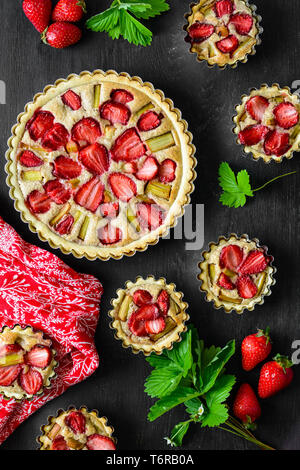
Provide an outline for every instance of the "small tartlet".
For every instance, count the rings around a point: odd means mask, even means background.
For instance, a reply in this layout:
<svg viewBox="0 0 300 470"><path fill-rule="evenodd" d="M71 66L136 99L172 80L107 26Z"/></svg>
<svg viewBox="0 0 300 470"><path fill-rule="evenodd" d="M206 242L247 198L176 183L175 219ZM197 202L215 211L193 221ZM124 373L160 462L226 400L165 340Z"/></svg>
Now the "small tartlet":
<svg viewBox="0 0 300 470"><path fill-rule="evenodd" d="M146 356L152 353L161 354L164 349L172 349L173 343L181 340L181 335L187 328L185 324L189 317L186 311L188 307L187 303L183 301L183 293L176 291L176 284L168 284L164 278L160 278L157 280L152 276L148 276L147 278L137 277L135 282L127 281L124 289L117 290L117 297L110 302L113 308L108 315L114 320L110 323L110 327L115 331L115 338L121 340L124 348L130 347L135 354L141 352ZM150 322L154 319L155 324L147 323L147 330L144 330L144 318L148 318ZM135 300L146 295L147 304L140 300ZM132 331L140 333L138 335L132 333ZM135 321L141 322L138 326Z"/></svg>
<svg viewBox="0 0 300 470"><path fill-rule="evenodd" d="M281 87L276 83L271 86L264 84L259 88L252 88L249 94L242 95L240 104L236 106L236 115L232 118L235 125L233 131L237 136L236 144L243 145L245 154L251 154L255 162L261 158L266 164L272 162L281 163L284 158L291 159L293 156L294 151L299 151L300 141L300 126L299 122L300 104L299 96L292 93L289 87ZM284 123L285 115L282 106L289 106L286 113L292 110L295 124L292 121ZM255 132L258 132L258 140L261 131L261 138L258 143L251 144L255 141ZM275 139L276 134L281 136L280 140Z"/></svg>
<svg viewBox="0 0 300 470"><path fill-rule="evenodd" d="M216 3L225 3L217 0L201 0L197 3L190 4L191 11L185 15L187 23L183 29L187 32L186 41L191 43L190 53L196 53L198 62L205 61L209 67L216 65L223 70L227 65L232 68L236 68L239 62L246 63L249 55L255 55L256 51L256 46L261 44L260 36L263 30L260 24L261 18L256 12L256 6L251 4L246 0L225 0L232 5L230 13L217 17ZM250 22L249 30L240 34L239 29L235 27L234 22L236 15L245 15L252 18L252 23ZM209 25L202 28L208 37L198 38L192 38L189 32L191 27L196 28L197 23L203 25ZM231 53L225 53L222 41L228 37L233 50ZM229 44L224 44L227 48Z"/></svg>
<svg viewBox="0 0 300 470"><path fill-rule="evenodd" d="M245 310L253 311L256 305L262 305L264 302L264 297L271 294L271 288L275 283L273 276L277 270L273 265L273 257L267 254L269 249L265 246L261 246L258 239L250 239L248 235L244 234L240 236L232 233L228 237L220 236L218 242L209 242L209 250L202 252L202 260L199 264L200 272L198 278L201 282L200 290L205 293L207 302L213 302L215 309L223 308L227 314L234 311L240 315ZM248 298L242 298L241 291L243 296L248 296ZM228 263L232 265L228 269ZM251 271L259 271L254 273ZM232 245L234 248L232 252Z"/></svg>
<svg viewBox="0 0 300 470"><path fill-rule="evenodd" d="M43 394L44 390L51 387L51 381L55 378L56 374L55 369L58 364L55 358L56 352L52 347L52 343L50 339L45 339L42 331L34 331L29 325L23 328L19 325L16 325L12 328L5 325L0 333L0 393L6 400L15 399L16 401L29 400L39 395Z"/></svg>
<svg viewBox="0 0 300 470"><path fill-rule="evenodd" d="M41 426L42 435L36 439L40 446L38 450L115 450L116 446L116 440L113 436L114 428L108 425L106 417L100 417L97 410L88 411L87 407L83 406L78 409L71 405L68 410L58 410L57 415L48 417L48 424ZM100 446L107 448L101 449L95 449Z"/></svg>

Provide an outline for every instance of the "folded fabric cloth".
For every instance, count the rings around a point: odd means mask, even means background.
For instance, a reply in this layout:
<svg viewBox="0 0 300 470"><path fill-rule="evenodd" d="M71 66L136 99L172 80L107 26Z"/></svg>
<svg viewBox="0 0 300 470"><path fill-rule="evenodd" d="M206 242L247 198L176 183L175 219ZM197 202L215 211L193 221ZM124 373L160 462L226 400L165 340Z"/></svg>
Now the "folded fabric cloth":
<svg viewBox="0 0 300 470"><path fill-rule="evenodd" d="M46 390L43 394L34 398L30 401L17 402L13 399L8 401L0 396L0 444L28 417L45 403L61 394L69 387L89 377L97 368L99 364L99 359L93 339L99 315L100 300L103 290L101 283L91 275L79 274L64 263L57 257L49 252L26 242L0 217L0 332L5 325L12 327L17 324L24 326L28 325L37 330L41 331L52 340L53 347L56 351L56 359L59 364L56 368L56 377L52 379L51 388Z"/></svg>

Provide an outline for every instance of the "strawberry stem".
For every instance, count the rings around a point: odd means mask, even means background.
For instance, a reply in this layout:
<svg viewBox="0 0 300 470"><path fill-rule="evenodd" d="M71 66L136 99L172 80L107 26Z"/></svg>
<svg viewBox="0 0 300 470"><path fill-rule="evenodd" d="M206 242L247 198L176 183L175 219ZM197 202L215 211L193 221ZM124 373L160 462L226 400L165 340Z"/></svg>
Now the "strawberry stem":
<svg viewBox="0 0 300 470"><path fill-rule="evenodd" d="M231 416L229 416L228 420L223 424L228 427L220 426L218 426L218 428L231 433L247 440L251 442L259 447L264 450L275 450L275 449L266 444L263 443L257 439L256 439L254 435L240 423L234 418Z"/></svg>
<svg viewBox="0 0 300 470"><path fill-rule="evenodd" d="M280 175L270 180L258 188L251 190L254 192L258 191L264 188L268 185L276 180L284 177L290 175L297 173L297 171L293 171L293 172L286 173L282 175Z"/></svg>

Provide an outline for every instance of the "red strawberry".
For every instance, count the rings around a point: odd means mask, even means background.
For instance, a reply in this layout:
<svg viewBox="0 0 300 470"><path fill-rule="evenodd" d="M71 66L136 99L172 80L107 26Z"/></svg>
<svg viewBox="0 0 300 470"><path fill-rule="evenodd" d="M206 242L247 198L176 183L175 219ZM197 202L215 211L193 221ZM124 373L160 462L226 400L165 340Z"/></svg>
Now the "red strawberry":
<svg viewBox="0 0 300 470"><path fill-rule="evenodd" d="M145 229L154 230L158 228L163 222L164 218L164 212L162 208L156 204L144 203L138 203L137 206L137 214L141 224Z"/></svg>
<svg viewBox="0 0 300 470"><path fill-rule="evenodd" d="M135 182L130 178L122 173L113 173L108 176L108 181L115 196L119 199L124 202L128 202L133 197L137 194L137 188Z"/></svg>
<svg viewBox="0 0 300 470"><path fill-rule="evenodd" d="M226 245L222 250L220 256L220 260L219 262L222 269L226 268L230 270L231 271L236 272L243 259L243 250L237 245Z"/></svg>
<svg viewBox="0 0 300 470"><path fill-rule="evenodd" d="M30 395L34 395L39 391L40 391L43 385L43 379L40 373L36 370L31 367L30 367L28 371L29 372L26 372L22 371L19 377L19 381L20 385L25 392Z"/></svg>
<svg viewBox="0 0 300 470"><path fill-rule="evenodd" d="M268 99L264 97L259 95L254 95L256 96L253 96L247 101L245 106L246 110L255 121L261 122L265 113L265 112L269 105L269 103Z"/></svg>
<svg viewBox="0 0 300 470"><path fill-rule="evenodd" d="M31 119L27 122L26 127L32 140L36 141L43 137L45 133L53 127L54 123L54 117L52 113L47 111L43 111L38 110L34 114Z"/></svg>
<svg viewBox="0 0 300 470"><path fill-rule="evenodd" d="M123 125L126 125L130 119L131 113L130 109L125 105L119 102L110 100L103 103L100 107L100 114L101 118L109 121L113 126L115 123L119 123Z"/></svg>
<svg viewBox="0 0 300 470"><path fill-rule="evenodd" d="M71 191L64 186L58 179L54 179L56 180L49 180L44 186L44 188L48 196L57 204L63 204L69 200L71 196Z"/></svg>
<svg viewBox="0 0 300 470"><path fill-rule="evenodd" d="M232 35L230 35L221 40L216 42L216 45L219 50L223 53L230 53L234 52L237 48L239 44L239 42L236 36Z"/></svg>
<svg viewBox="0 0 300 470"><path fill-rule="evenodd" d="M288 386L291 382L293 378L293 371L291 368L293 364L286 356L282 356L278 354L274 358L274 360L266 363L262 366L260 373L258 388L258 393L261 398L267 398L277 393L281 390Z"/></svg>
<svg viewBox="0 0 300 470"><path fill-rule="evenodd" d="M56 21L77 22L81 20L83 16L83 14L87 12L86 5L84 0L59 0L53 11L52 16L52 21Z"/></svg>
<svg viewBox="0 0 300 470"><path fill-rule="evenodd" d="M214 32L215 28L214 25L206 23L194 22L189 28L188 33L189 37L192 42L201 42L205 40L211 36Z"/></svg>
<svg viewBox="0 0 300 470"><path fill-rule="evenodd" d="M123 233L122 233L121 229L117 228L109 223L103 227L100 228L98 232L98 236L101 243L105 245L109 245L117 243L121 241L123 237Z"/></svg>
<svg viewBox="0 0 300 470"><path fill-rule="evenodd" d="M95 212L101 203L103 199L104 187L100 180L95 176L81 186L76 193L74 197L74 201L79 205L83 207L92 212Z"/></svg>
<svg viewBox="0 0 300 470"><path fill-rule="evenodd" d="M26 151L23 151L19 159L21 164L26 167L35 167L43 165L43 160L32 152L28 150L24 150Z"/></svg>
<svg viewBox="0 0 300 470"><path fill-rule="evenodd" d="M20 373L22 368L20 364L16 365L3 367L0 367L0 386L10 386L18 377Z"/></svg>
<svg viewBox="0 0 300 470"><path fill-rule="evenodd" d="M153 304L147 304L141 306L137 311L132 313L130 317L128 322L128 326L130 330L134 335L139 336L147 336L147 332L145 326L145 322L155 320L159 317L159 310L157 305Z"/></svg>
<svg viewBox="0 0 300 470"><path fill-rule="evenodd" d="M275 116L277 122L279 126L285 129L289 129L297 124L299 120L299 114L296 108L292 103L288 102L283 102L276 106L276 107L273 112Z"/></svg>
<svg viewBox="0 0 300 470"><path fill-rule="evenodd" d="M28 195L27 200L27 204L28 204L31 211L35 214L40 214L45 213L50 210L51 203L51 199L49 197L46 192L43 193L37 190L34 190Z"/></svg>
<svg viewBox="0 0 300 470"><path fill-rule="evenodd" d="M64 421L65 421L66 426L67 426L76 434L81 434L85 433L86 424L86 420L84 415L79 411L73 411L66 416Z"/></svg>
<svg viewBox="0 0 300 470"><path fill-rule="evenodd" d="M230 19L230 23L233 23L235 27L237 33L241 35L246 35L251 31L253 24L253 19L251 15L244 13L237 13L233 15L232 15Z"/></svg>
<svg viewBox="0 0 300 470"><path fill-rule="evenodd" d="M36 367L44 369L45 368L51 363L52 357L52 352L50 348L46 346L38 344L37 344L26 354L25 358L25 362L30 365Z"/></svg>
<svg viewBox="0 0 300 470"><path fill-rule="evenodd" d="M164 316L166 316L169 310L170 306L170 298L168 293L166 290L162 290L158 296L157 301L160 311Z"/></svg>
<svg viewBox="0 0 300 470"><path fill-rule="evenodd" d="M65 146L68 141L69 137L69 133L65 127L62 124L56 123L51 129L46 132L42 139L42 146L47 149L54 151L55 151Z"/></svg>
<svg viewBox="0 0 300 470"><path fill-rule="evenodd" d="M146 304L150 304L152 302L153 298L151 294L146 290L142 289L137 289L133 294L133 300L136 305L141 307L142 306Z"/></svg>
<svg viewBox="0 0 300 470"><path fill-rule="evenodd" d="M238 269L238 272L242 274L255 274L264 271L267 266L269 262L269 260L264 254L264 253L259 250L255 250L251 252L250 252L246 259L244 261Z"/></svg>
<svg viewBox="0 0 300 470"><path fill-rule="evenodd" d="M72 158L61 155L56 158L53 165L54 169L53 168L53 173L56 177L60 178L67 179L67 180L76 178L81 175L82 169L81 165L76 162Z"/></svg>
<svg viewBox="0 0 300 470"><path fill-rule="evenodd" d="M158 317L157 319L153 320L149 320L145 322L145 328L148 334L157 334L163 331L164 330L166 325L163 317Z"/></svg>
<svg viewBox="0 0 300 470"><path fill-rule="evenodd" d="M122 89L113 89L110 95L112 101L120 103L125 104L134 100L134 96L129 91Z"/></svg>
<svg viewBox="0 0 300 470"><path fill-rule="evenodd" d="M63 436L59 435L54 439L51 446L51 450L63 451L64 450L70 450Z"/></svg>
<svg viewBox="0 0 300 470"><path fill-rule="evenodd" d="M109 437L98 434L94 434L89 436L88 436L86 444L88 450L105 450L107 451L112 450L116 450L116 447L114 441L110 438Z"/></svg>
<svg viewBox="0 0 300 470"><path fill-rule="evenodd" d="M220 18L221 17L225 15L230 15L233 11L233 5L232 0L220 0L218 1L217 1L214 7L216 16Z"/></svg>
<svg viewBox="0 0 300 470"><path fill-rule="evenodd" d="M137 163L134 161L130 161L132 162L126 162L123 167L124 172L131 174L135 174L137 172L138 168Z"/></svg>
<svg viewBox="0 0 300 470"><path fill-rule="evenodd" d="M287 133L281 133L275 130L268 132L264 145L264 150L267 155L274 155L279 157L279 156L283 155L288 151L290 147L289 140L289 134Z"/></svg>
<svg viewBox="0 0 300 470"><path fill-rule="evenodd" d="M239 132L238 137L241 144L249 146L255 145L262 141L268 133L269 132L269 128L263 125L258 124L256 125L249 125Z"/></svg>
<svg viewBox="0 0 300 470"><path fill-rule="evenodd" d="M68 47L76 43L80 40L82 36L82 32L80 28L73 24L66 22L55 22L49 26L47 30L42 34L42 39L44 43L52 47L60 49Z"/></svg>
<svg viewBox="0 0 300 470"><path fill-rule="evenodd" d="M237 279L236 284L237 289L240 297L247 299L253 298L257 293L257 287L252 280L249 275L242 275Z"/></svg>
<svg viewBox="0 0 300 470"><path fill-rule="evenodd" d="M81 108L81 97L73 91L71 90L69 90L63 94L61 98L64 104L69 107L73 110L77 110Z"/></svg>
<svg viewBox="0 0 300 470"><path fill-rule="evenodd" d="M129 161L137 159L144 155L146 153L146 149L145 145L141 140L139 134L135 128L128 129L122 134L117 138L111 150L112 159L116 161Z"/></svg>
<svg viewBox="0 0 300 470"><path fill-rule="evenodd" d="M152 130L160 126L163 115L157 113L153 111L149 111L147 112L142 114L137 123L137 128L138 126L139 131L143 131L143 132Z"/></svg>
<svg viewBox="0 0 300 470"><path fill-rule="evenodd" d="M96 143L88 146L81 150L79 154L79 158L82 164L92 173L96 175L101 175L107 171L109 167L109 159L108 152L105 146L96 142Z"/></svg>
<svg viewBox="0 0 300 470"><path fill-rule="evenodd" d="M55 227L55 230L61 235L65 235L70 233L73 225L74 223L74 218L71 214L67 214Z"/></svg>
<svg viewBox="0 0 300 470"><path fill-rule="evenodd" d="M112 219L117 217L119 213L119 203L117 202L107 202L109 203L105 203L101 204L100 208L100 212L103 217L106 217Z"/></svg>
<svg viewBox="0 0 300 470"><path fill-rule="evenodd" d="M132 334L134 334L136 336L147 336L147 332L145 328L145 323L143 319L138 319L137 316L137 312L133 312L129 318L128 323L128 327Z"/></svg>
<svg viewBox="0 0 300 470"><path fill-rule="evenodd" d="M236 288L228 276L223 273L221 273L218 280L218 285L223 288L227 290L232 290Z"/></svg>
<svg viewBox="0 0 300 470"><path fill-rule="evenodd" d="M18 353L24 350L23 349L19 344L2 344L4 345L0 345L0 357L3 357L9 355L13 353Z"/></svg>
<svg viewBox="0 0 300 470"><path fill-rule="evenodd" d="M95 143L101 136L102 134L101 128L99 122L95 119L91 117L87 117L82 119L76 123L73 127L71 131L72 139L80 144L80 146L84 146Z"/></svg>
<svg viewBox="0 0 300 470"><path fill-rule="evenodd" d="M241 346L242 360L242 366L244 370L249 371L253 369L256 365L266 359L270 353L272 348L272 345L269 334L269 328L267 328L266 331L259 329L257 333L246 336L244 339Z"/></svg>
<svg viewBox="0 0 300 470"><path fill-rule="evenodd" d="M175 162L171 159L165 159L160 165L158 175L160 182L165 183L169 183L175 180L175 174L177 166L176 162Z"/></svg>
<svg viewBox="0 0 300 470"><path fill-rule="evenodd" d="M26 16L36 29L41 33L47 28L50 22L52 8L52 4L51 0L23 0L23 10Z"/></svg>
<svg viewBox="0 0 300 470"><path fill-rule="evenodd" d="M236 417L242 421L246 428L255 429L255 426L250 426L261 416L261 408L257 398L253 389L249 384L245 383L240 386L240 387L235 398L233 406L233 412Z"/></svg>
<svg viewBox="0 0 300 470"><path fill-rule="evenodd" d="M142 166L136 173L135 175L137 179L145 181L149 181L153 179L157 175L159 167L159 165L155 157L150 156L148 157L147 157Z"/></svg>

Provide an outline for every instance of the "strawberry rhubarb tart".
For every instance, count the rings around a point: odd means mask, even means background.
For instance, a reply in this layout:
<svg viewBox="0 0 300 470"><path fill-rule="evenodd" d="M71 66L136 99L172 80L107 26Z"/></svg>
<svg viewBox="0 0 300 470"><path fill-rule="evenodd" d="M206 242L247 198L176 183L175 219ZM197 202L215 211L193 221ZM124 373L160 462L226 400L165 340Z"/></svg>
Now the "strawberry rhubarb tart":
<svg viewBox="0 0 300 470"><path fill-rule="evenodd" d="M273 258L267 254L267 247L260 247L258 239L250 240L246 234L239 237L232 233L229 238L220 237L219 243L209 243L209 250L203 253L203 260L199 265L201 271L198 277L202 282L201 290L206 293L206 300L214 302L216 308L223 308L227 312L234 310L238 313L242 313L246 309L252 311L256 304L262 304L265 295L270 295L271 292L270 287L275 283L273 276L276 270L272 265Z"/></svg>
<svg viewBox="0 0 300 470"><path fill-rule="evenodd" d="M77 409L72 407L67 411L60 410L55 418L52 416L48 418L48 424L41 427L42 434L38 439L40 446L39 450L116 450L115 440L112 436L114 429L107 425L107 419L104 417L99 418L98 412L94 410L90 412L84 407Z"/></svg>
<svg viewBox="0 0 300 470"><path fill-rule="evenodd" d="M180 340L180 336L182 332L186 331L185 323L189 317L186 311L188 304L182 301L183 295L181 292L176 292L174 284L167 284L165 279L161 278L157 281L151 275L145 279L138 277L135 283L128 281L125 288L117 291L118 297L111 302L113 307L109 314L112 319L111 328L116 330L116 338L122 340L124 347L131 347L134 353L139 353L141 350L146 356L153 352L160 354L164 348L171 349L173 343Z"/></svg>
<svg viewBox="0 0 300 470"><path fill-rule="evenodd" d="M279 88L279 85L275 84L270 87L264 84L259 90L252 89L250 95L242 97L242 103L236 107L237 115L233 118L236 125L234 131L238 138L238 143L242 144L246 153L251 153L256 160L261 158L267 163L271 161L281 162L284 157L291 158L294 151L299 150L300 140L300 131L299 118L300 104L299 97L295 94L291 94L289 88Z"/></svg>
<svg viewBox="0 0 300 470"><path fill-rule="evenodd" d="M34 332L31 327L22 328L17 324L13 329L5 326L0 334L0 393L4 398L9 399L13 398L17 400L29 399L36 395L42 394L45 387L49 387L51 379L55 374L54 368L57 364L54 358L55 352L51 347L51 340L45 339L41 332Z"/></svg>
<svg viewBox="0 0 300 470"><path fill-rule="evenodd" d="M228 64L232 67L236 67L239 61L246 62L249 54L253 55L255 52L255 46L261 43L259 35L262 30L259 25L260 17L255 14L256 7L243 0L200 0L198 3L193 5L191 13L186 16L188 24L185 28L187 32L186 41L191 44L190 52L196 53L199 61L206 61L211 66L216 64L220 67L224 67Z"/></svg>
<svg viewBox="0 0 300 470"><path fill-rule="evenodd" d="M125 254L132 255L137 250L145 250L148 244L156 243L182 213L193 187L195 161L191 135L187 130L187 124L169 100L149 83L143 83L139 78L113 72L97 71L93 73L84 72L79 76L73 75L48 87L26 107L26 112L20 116L9 143L7 173L12 196L16 201L16 207L33 230L53 246L80 257L107 259L112 256L117 259Z"/></svg>

